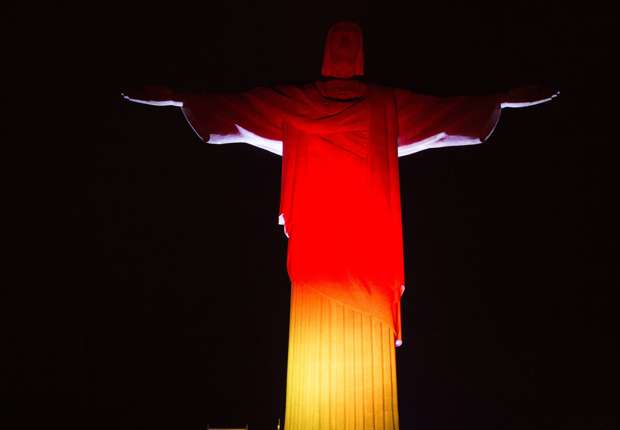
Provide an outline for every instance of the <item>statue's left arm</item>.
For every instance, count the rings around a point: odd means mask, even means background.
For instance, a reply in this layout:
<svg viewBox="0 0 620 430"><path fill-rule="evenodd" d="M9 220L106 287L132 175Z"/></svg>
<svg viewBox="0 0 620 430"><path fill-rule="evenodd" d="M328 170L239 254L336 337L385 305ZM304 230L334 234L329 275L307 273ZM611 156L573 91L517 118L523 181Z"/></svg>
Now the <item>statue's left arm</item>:
<svg viewBox="0 0 620 430"><path fill-rule="evenodd" d="M540 87L521 87L506 93L478 96L439 97L419 94L407 90L397 89L395 93L399 124L398 155L403 156L415 153L426 149L477 144L482 143L490 137L498 122L503 108L527 107L551 100L560 93Z"/></svg>
<svg viewBox="0 0 620 430"><path fill-rule="evenodd" d="M298 108L298 101L295 90L282 87L258 87L247 91L236 93L216 93L188 95L184 98L182 110L186 118L194 130L203 141L214 144L221 144L243 142L282 156L285 116Z"/></svg>
<svg viewBox="0 0 620 430"><path fill-rule="evenodd" d="M146 87L129 89L122 93L123 97L132 102L155 106L171 106L180 107L187 120L198 136L205 142L214 144L237 143L246 143L282 156L283 119L287 113L298 108L299 103L295 89L258 87L247 91L235 93L200 93L180 92L164 86L148 86Z"/></svg>
<svg viewBox="0 0 620 430"><path fill-rule="evenodd" d="M142 87L132 88L127 89L121 93L122 97L129 101L136 103L162 107L169 106L182 107L184 95L166 86L146 86Z"/></svg>

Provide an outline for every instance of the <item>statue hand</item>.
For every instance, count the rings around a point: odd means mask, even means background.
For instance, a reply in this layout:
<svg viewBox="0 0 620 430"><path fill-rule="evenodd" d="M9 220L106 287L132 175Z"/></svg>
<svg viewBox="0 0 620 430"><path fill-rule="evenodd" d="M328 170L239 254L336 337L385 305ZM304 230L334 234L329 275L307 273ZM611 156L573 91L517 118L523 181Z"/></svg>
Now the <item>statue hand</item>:
<svg viewBox="0 0 620 430"><path fill-rule="evenodd" d="M181 107L183 104L178 95L174 91L167 87L163 86L147 86L140 88L131 88L120 93L126 99L134 102L157 106L177 106Z"/></svg>
<svg viewBox="0 0 620 430"><path fill-rule="evenodd" d="M501 108L517 108L531 106L549 101L556 97L561 93L557 90L554 90L548 87L529 85L531 86L524 86L513 89L503 96L501 103Z"/></svg>

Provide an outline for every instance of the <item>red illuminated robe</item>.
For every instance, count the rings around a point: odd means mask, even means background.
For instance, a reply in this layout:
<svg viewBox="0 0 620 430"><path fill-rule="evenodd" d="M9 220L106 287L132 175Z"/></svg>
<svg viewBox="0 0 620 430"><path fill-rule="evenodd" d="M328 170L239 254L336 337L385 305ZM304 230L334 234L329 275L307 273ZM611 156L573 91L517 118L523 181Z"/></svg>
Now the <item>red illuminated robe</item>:
<svg viewBox="0 0 620 430"><path fill-rule="evenodd" d="M280 210L280 220L289 239L287 265L289 277L297 287L314 289L319 293L370 314L393 326L398 345L401 339L400 316L400 297L404 289L404 279L398 157L429 148L480 143L490 135L498 121L501 109L497 97L458 97L442 98L420 95L407 90L383 87L352 80L341 79L296 86L280 86L272 88L260 88L237 94L190 95L183 99L183 113L202 140L212 143L246 142L283 156Z"/></svg>

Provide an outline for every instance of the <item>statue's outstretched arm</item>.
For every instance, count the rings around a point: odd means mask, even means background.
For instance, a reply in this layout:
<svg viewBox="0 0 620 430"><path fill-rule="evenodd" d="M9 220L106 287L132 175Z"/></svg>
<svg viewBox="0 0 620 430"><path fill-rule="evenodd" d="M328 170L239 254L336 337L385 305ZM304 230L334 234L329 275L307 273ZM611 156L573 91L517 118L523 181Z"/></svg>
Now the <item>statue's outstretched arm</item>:
<svg viewBox="0 0 620 430"><path fill-rule="evenodd" d="M500 104L505 95L465 96L439 97L415 93L411 91L402 89L396 89L396 102L399 122L398 155L404 156L428 149L452 146L460 146L478 144L488 139L498 123L501 113Z"/></svg>
<svg viewBox="0 0 620 430"><path fill-rule="evenodd" d="M215 144L234 143L247 143L282 156L283 125L284 117L287 112L295 111L299 106L299 96L289 88L281 87L272 88L260 87L245 91L234 93L182 92L163 86L147 86L139 88L131 88L121 93L124 98L133 102L156 106L171 106L180 107L185 117L195 132L203 141Z"/></svg>
<svg viewBox="0 0 620 430"><path fill-rule="evenodd" d="M522 86L512 90L502 96L501 105L502 108L521 108L535 105L549 101L558 96L560 92L547 87L535 86Z"/></svg>
<svg viewBox="0 0 620 430"><path fill-rule="evenodd" d="M133 102L156 106L170 106L183 107L183 98L181 94L165 86L146 86L141 88L133 88L122 92L121 95L126 99Z"/></svg>

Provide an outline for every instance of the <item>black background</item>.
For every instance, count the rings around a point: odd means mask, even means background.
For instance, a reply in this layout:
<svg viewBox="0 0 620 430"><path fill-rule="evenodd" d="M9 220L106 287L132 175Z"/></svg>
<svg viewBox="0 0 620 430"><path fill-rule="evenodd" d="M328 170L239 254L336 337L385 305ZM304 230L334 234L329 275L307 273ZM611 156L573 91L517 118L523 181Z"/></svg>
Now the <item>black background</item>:
<svg viewBox="0 0 620 430"><path fill-rule="evenodd" d="M95 212L95 252L80 251L60 269L81 274L65 278L78 286L66 291L34 285L22 295L35 297L11 338L15 360L4 391L8 414L24 427L56 420L88 429L205 429L207 424L250 425L250 429L272 429L284 414L289 288L285 267L286 239L277 223L280 173L280 157L246 145L204 146L176 108L158 108L125 102L119 95L123 88L159 83L187 91L238 91L261 85L310 81L319 78L324 36L330 24L341 19L357 20L365 31L366 77L369 81L440 95L485 94L524 84L542 84L561 89L561 96L551 103L520 110L506 110L492 138L484 145L428 151L400 159L407 288L403 301L404 344L397 353L401 429L612 429L617 421L616 319L617 241L612 228L618 223L609 210L616 197L612 99L612 18L609 11L590 3L570 7L563 2L428 3L300 3L228 2L216 5L205 1L198 4L171 2L161 5L95 6L88 15L98 33L95 42L81 41L100 61L86 91L93 103L92 130L81 138L83 146L95 144L96 167L87 182L89 201ZM68 207L69 219L84 216ZM104 94L92 101L95 87Z"/></svg>

